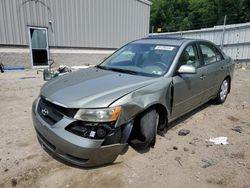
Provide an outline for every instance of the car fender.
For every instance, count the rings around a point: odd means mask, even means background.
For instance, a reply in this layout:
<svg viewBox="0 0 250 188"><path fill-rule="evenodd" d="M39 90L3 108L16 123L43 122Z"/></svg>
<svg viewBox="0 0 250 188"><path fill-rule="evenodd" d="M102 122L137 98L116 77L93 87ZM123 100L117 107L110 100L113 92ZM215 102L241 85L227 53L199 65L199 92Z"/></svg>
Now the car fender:
<svg viewBox="0 0 250 188"><path fill-rule="evenodd" d="M158 81L130 93L126 95L115 101L109 105L110 107L121 106L122 106L122 111L120 115L116 124L116 127L120 126L129 121L133 120L138 114L147 109L155 105L162 105L166 109L168 117L170 116L171 108L171 103L172 95L171 97L172 78L162 77L158 80Z"/></svg>

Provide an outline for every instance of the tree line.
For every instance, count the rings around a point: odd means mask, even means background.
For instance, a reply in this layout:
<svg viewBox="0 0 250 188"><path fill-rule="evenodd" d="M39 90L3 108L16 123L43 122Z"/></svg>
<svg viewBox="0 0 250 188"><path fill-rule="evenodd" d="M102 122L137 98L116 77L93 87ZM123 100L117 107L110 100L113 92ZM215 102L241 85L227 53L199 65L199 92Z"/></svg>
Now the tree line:
<svg viewBox="0 0 250 188"><path fill-rule="evenodd" d="M151 27L150 29L154 28L153 31L157 33L157 28L161 28L163 33L164 32L181 31L185 30L205 28L223 24L225 15L227 16L226 23L229 24L250 22L250 0L237 0L239 1L231 0L152 0L151 12L150 23Z"/></svg>

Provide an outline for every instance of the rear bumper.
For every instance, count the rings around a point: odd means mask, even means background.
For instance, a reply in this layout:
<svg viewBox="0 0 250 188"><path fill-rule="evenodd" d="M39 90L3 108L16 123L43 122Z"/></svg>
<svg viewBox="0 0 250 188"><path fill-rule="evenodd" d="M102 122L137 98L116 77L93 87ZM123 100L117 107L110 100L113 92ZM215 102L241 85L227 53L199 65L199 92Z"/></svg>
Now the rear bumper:
<svg viewBox="0 0 250 188"><path fill-rule="evenodd" d="M72 122L72 120L65 117L56 124L52 126L48 124L35 112L36 110L35 102L34 101L32 112L33 121L35 129L37 133L38 140L43 147L51 153L60 158L66 161L79 166L88 167L100 166L105 164L112 163L124 149L128 144L121 144L117 143L112 145L102 146L103 140L96 140L84 138L73 134L65 130L65 128L68 124Z"/></svg>

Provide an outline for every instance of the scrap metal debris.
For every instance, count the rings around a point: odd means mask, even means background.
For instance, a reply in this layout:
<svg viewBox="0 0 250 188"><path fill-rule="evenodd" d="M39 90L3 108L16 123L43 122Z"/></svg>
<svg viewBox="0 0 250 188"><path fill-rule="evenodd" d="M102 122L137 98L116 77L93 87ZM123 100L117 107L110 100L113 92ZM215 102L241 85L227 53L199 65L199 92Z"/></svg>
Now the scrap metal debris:
<svg viewBox="0 0 250 188"><path fill-rule="evenodd" d="M175 157L175 160L181 165L179 166L183 166L181 162L181 158L179 157Z"/></svg>
<svg viewBox="0 0 250 188"><path fill-rule="evenodd" d="M207 163L203 165L202 168L206 168L211 166L215 164L216 163L212 160L208 159L202 159L202 162Z"/></svg>
<svg viewBox="0 0 250 188"><path fill-rule="evenodd" d="M181 129L178 133L179 136L185 136L189 134L191 132L189 130L185 129Z"/></svg>
<svg viewBox="0 0 250 188"><path fill-rule="evenodd" d="M242 133L242 129L241 126L237 126L231 129L234 131L240 133Z"/></svg>

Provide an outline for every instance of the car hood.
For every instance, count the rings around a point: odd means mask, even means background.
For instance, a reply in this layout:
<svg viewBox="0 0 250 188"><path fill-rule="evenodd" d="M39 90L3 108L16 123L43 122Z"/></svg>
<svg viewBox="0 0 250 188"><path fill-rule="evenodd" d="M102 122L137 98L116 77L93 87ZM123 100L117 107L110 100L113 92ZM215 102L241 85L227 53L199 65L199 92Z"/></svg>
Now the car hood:
<svg viewBox="0 0 250 188"><path fill-rule="evenodd" d="M146 77L142 76L127 74L104 70L99 69L92 67L63 75L53 79L48 82L42 87L41 91L41 95L51 101L62 106L70 108L102 108L107 107L114 101L131 92L155 82L157 78Z"/></svg>

